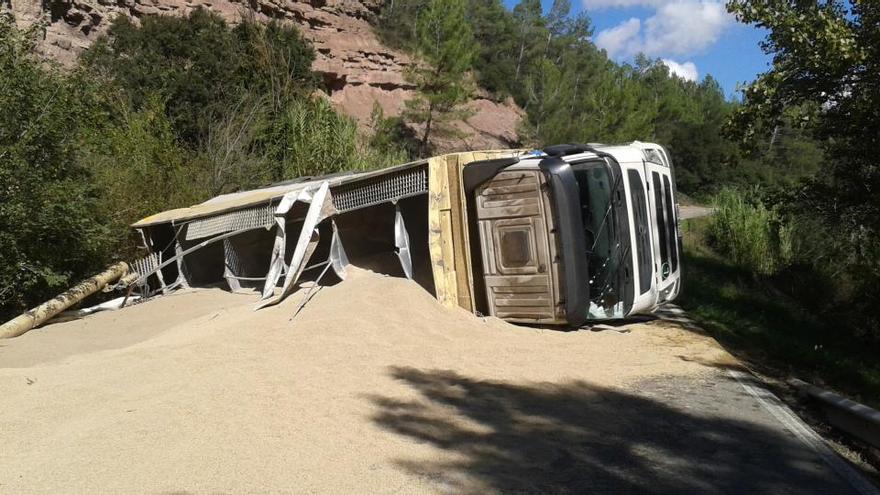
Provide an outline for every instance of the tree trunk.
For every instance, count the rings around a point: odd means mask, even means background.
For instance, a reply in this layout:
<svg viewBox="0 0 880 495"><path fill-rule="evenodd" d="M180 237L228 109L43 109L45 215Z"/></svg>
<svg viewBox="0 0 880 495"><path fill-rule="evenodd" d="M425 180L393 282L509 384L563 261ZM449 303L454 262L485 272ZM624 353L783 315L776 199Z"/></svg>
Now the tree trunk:
<svg viewBox="0 0 880 495"><path fill-rule="evenodd" d="M521 30L520 34L521 38L521 44L518 57L515 74L515 81L519 82L519 78L520 74L522 59L524 54L525 40L525 30L526 32L525 24L524 20L521 25Z"/></svg>
<svg viewBox="0 0 880 495"><path fill-rule="evenodd" d="M80 283L67 291L7 322L0 326L0 338L9 338L21 335L45 322L54 316L101 289L111 282L125 275L129 269L128 263L120 262L109 267L104 271Z"/></svg>
<svg viewBox="0 0 880 495"><path fill-rule="evenodd" d="M517 64L515 74L515 79L518 83L521 68L521 64L523 56L524 50L525 40L523 37L521 44L519 52Z"/></svg>
<svg viewBox="0 0 880 495"><path fill-rule="evenodd" d="M428 147L428 141L430 134L432 124L434 107L433 103L429 103L428 112L428 116L426 122L425 130L421 142L421 146L420 154L423 159L426 155Z"/></svg>
<svg viewBox="0 0 880 495"><path fill-rule="evenodd" d="M770 142L768 148L767 153L771 152L776 142L779 130L779 126L777 125L776 125L771 136Z"/></svg>

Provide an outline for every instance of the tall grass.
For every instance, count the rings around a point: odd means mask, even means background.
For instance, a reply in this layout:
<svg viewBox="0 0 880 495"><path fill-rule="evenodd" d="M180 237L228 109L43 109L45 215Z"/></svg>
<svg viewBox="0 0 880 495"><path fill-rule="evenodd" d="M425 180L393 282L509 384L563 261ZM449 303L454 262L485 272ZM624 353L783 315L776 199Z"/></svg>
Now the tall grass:
<svg viewBox="0 0 880 495"><path fill-rule="evenodd" d="M792 375L808 381L823 382L875 407L880 406L880 362L876 358L880 353L880 340L872 340L856 330L864 328L866 312L862 311L850 315L861 319L859 327L853 327L851 318L843 318L854 306L850 303L835 302L834 294L839 278L824 279L804 259L795 259L790 266L779 268L780 272L771 276L756 277L752 266L730 263L730 255L718 248L718 241L711 239L717 220L709 217L689 220L684 223L683 285L685 289L678 301L698 323L731 350L768 374ZM797 244L816 239L823 233L810 223L801 224L799 217L793 217L786 225L794 224L793 235ZM742 206L748 210L754 206L747 203ZM808 232L812 237L800 238Z"/></svg>
<svg viewBox="0 0 880 495"><path fill-rule="evenodd" d="M714 198L715 215L709 220L707 239L713 249L736 268L761 277L812 311L833 322L837 333L865 342L880 343L880 293L876 288L880 283L880 246L862 240L876 235L846 223L845 219L833 220L806 209L798 210L787 207L784 217L776 208L768 208L762 201L758 190L723 189Z"/></svg>
<svg viewBox="0 0 880 495"><path fill-rule="evenodd" d="M341 171L366 170L406 162L406 153L401 149L381 153L371 148L364 137L360 136L355 120L339 113L325 100L318 97L289 101L274 123L270 138L270 153L281 163L283 178L293 178L308 175L319 175Z"/></svg>
<svg viewBox="0 0 880 495"><path fill-rule="evenodd" d="M767 208L757 196L757 191L747 191L725 188L714 197L713 204L715 211L710 228L710 237L714 246L734 263L760 274L767 275L775 273L791 261L792 249L791 229L784 224L776 211Z"/></svg>

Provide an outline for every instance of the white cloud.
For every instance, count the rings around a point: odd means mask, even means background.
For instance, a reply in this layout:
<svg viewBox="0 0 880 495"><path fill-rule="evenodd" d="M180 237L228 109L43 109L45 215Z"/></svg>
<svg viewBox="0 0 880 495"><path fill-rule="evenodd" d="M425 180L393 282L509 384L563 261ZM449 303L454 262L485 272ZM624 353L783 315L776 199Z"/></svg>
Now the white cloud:
<svg viewBox="0 0 880 495"><path fill-rule="evenodd" d="M679 63L670 59L661 59L661 62L669 68L670 72L687 81L697 81L699 74L696 65L692 62Z"/></svg>
<svg viewBox="0 0 880 495"><path fill-rule="evenodd" d="M640 43L639 35L641 30L641 21L636 18L632 18L615 27L604 30L597 34L595 38L595 44L600 48L605 49L612 58L616 54L622 53L627 54L638 50Z"/></svg>
<svg viewBox="0 0 880 495"><path fill-rule="evenodd" d="M595 38L596 45L606 50L611 58L626 57L641 53L651 56L685 55L701 52L716 42L724 31L733 23L733 18L726 10L723 3L717 0L665 0L584 0L585 4L617 5L622 6L651 4L657 6L655 13L643 22L636 18L632 18L614 27L599 32Z"/></svg>
<svg viewBox="0 0 880 495"><path fill-rule="evenodd" d="M655 15L645 21L644 48L645 53L656 55L663 53L683 54L701 51L715 43L723 32L733 21L733 17L727 13L723 3L703 0L699 2L687 1L672 3L662 6Z"/></svg>
<svg viewBox="0 0 880 495"><path fill-rule="evenodd" d="M643 6L658 6L668 2L671 0L582 0L582 5L585 10L598 10L610 8L623 8Z"/></svg>

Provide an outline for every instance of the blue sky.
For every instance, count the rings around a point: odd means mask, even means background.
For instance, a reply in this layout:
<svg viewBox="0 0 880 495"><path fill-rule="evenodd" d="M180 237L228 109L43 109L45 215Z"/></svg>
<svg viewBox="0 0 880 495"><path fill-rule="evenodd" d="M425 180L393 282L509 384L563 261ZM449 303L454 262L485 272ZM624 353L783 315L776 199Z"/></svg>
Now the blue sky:
<svg viewBox="0 0 880 495"><path fill-rule="evenodd" d="M702 80L709 73L720 82L726 94L732 97L738 83L751 82L757 74L767 70L770 58L763 53L758 45L765 35L761 30L740 24L724 9L724 0L572 0L574 12L586 11L593 23L594 29L593 41L608 52L610 57L619 62L631 62L637 53L643 52L652 58L660 58L676 73L688 79ZM518 0L503 0L511 9ZM553 0L542 0L547 11Z"/></svg>

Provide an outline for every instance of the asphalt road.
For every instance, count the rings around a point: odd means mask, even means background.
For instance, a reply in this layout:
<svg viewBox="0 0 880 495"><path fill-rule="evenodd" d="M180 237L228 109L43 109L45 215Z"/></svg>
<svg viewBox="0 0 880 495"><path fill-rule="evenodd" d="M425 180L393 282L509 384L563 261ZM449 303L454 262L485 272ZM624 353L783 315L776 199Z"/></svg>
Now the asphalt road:
<svg viewBox="0 0 880 495"><path fill-rule="evenodd" d="M641 384L639 395L662 403L670 409L658 411L660 427L646 428L646 437L667 452L663 456L651 455L650 463L663 474L657 476L655 493L812 494L847 494L880 495L880 491L826 445L820 437L756 379L742 370L721 368L698 380L683 378L652 379ZM685 220L712 215L713 208L682 204L679 215ZM657 313L661 318L693 326L683 312L674 305L668 305Z"/></svg>
<svg viewBox="0 0 880 495"><path fill-rule="evenodd" d="M640 411L630 419L636 426L632 433L633 451L645 461L643 465L627 463L616 467L638 482L632 486L645 487L645 476L650 478L650 493L799 494L829 494L880 495L880 490L830 449L818 435L751 375L737 368L720 366L706 376L698 377L650 378L639 385L639 397L663 406ZM661 311L661 317L690 324L681 310L672 305ZM626 414L638 409L621 404L610 409ZM617 485L614 493L628 492ZM645 493L643 489L633 489L629 493Z"/></svg>
<svg viewBox="0 0 880 495"><path fill-rule="evenodd" d="M713 209L709 207L700 206L692 205L680 205L680 213L681 219L685 220L695 218L711 215L713 213Z"/></svg>

